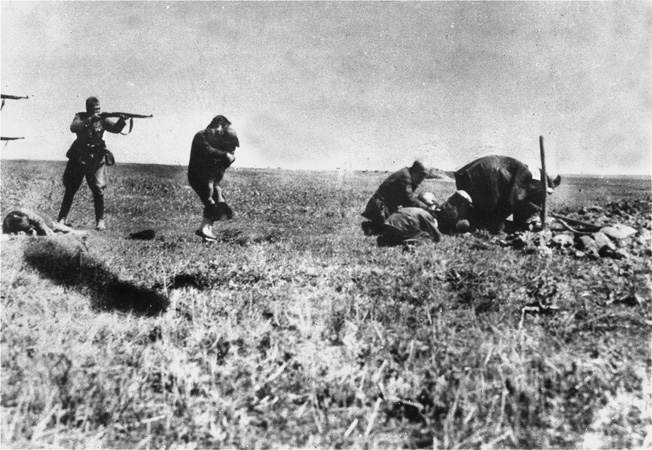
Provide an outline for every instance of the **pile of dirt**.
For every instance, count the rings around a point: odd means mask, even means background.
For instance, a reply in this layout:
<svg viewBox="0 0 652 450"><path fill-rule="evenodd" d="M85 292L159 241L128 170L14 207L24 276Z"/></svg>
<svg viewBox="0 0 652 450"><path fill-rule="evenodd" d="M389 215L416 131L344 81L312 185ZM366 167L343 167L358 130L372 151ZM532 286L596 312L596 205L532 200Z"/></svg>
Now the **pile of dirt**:
<svg viewBox="0 0 652 450"><path fill-rule="evenodd" d="M599 206L586 206L577 211L562 210L558 213L552 213L546 230L541 230L540 224L533 223L529 230L510 234L497 240L500 245L522 250L529 253L546 253L559 252L563 254L570 254L580 258L605 258L624 259L632 257L652 257L652 235L651 204L647 201L636 200L612 202L603 207Z"/></svg>

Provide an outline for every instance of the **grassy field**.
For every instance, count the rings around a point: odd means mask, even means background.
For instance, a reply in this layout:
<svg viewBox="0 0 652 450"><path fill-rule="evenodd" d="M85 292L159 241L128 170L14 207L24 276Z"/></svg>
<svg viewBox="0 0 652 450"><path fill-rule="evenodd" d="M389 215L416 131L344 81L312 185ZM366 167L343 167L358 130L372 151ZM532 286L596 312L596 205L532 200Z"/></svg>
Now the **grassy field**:
<svg viewBox="0 0 652 450"><path fill-rule="evenodd" d="M629 448L650 445L650 330L650 265L651 196L649 179L566 179L551 199L551 209L569 214L591 206L606 220L632 225L640 232L622 245L628 256L622 259L577 257L573 253L528 251L502 247L488 234L445 236L440 244L412 249L380 248L360 231L361 209L386 174L370 172L299 172L231 168L222 184L236 217L219 225L220 242L206 245L193 235L201 217L201 204L187 185L184 167L119 164L112 169L107 198L107 232L93 232L92 200L86 185L78 192L71 216L74 226L91 230L89 237L4 238L1 249L2 352L1 395L2 448L277 448L281 447L358 448L598 448ZM2 161L1 212L23 206L55 218L62 196L63 163ZM428 180L421 186L443 200L455 190L452 182ZM127 240L128 233L153 227L158 237L150 241ZM531 310L522 308L532 304L556 306Z"/></svg>

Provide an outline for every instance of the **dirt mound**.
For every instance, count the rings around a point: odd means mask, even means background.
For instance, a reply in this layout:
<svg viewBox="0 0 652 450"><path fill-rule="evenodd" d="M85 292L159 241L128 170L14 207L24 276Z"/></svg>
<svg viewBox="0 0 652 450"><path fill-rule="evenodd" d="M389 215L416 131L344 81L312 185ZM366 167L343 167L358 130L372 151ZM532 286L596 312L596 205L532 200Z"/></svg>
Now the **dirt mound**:
<svg viewBox="0 0 652 450"><path fill-rule="evenodd" d="M552 213L547 230L541 230L540 224L534 224L530 230L510 234L497 240L500 245L515 248L530 253L547 253L558 252L564 254L571 254L577 257L625 259L636 257L652 257L652 220L651 216L652 206L650 201L635 200L612 202L602 206L589 205L574 212L564 208L558 213Z"/></svg>

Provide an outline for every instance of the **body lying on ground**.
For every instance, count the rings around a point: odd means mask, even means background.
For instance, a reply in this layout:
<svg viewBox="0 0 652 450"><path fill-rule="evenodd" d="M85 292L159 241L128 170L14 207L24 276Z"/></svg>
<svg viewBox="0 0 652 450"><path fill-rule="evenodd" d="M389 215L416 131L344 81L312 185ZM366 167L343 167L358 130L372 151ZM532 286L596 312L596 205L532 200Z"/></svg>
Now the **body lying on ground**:
<svg viewBox="0 0 652 450"><path fill-rule="evenodd" d="M377 239L378 246L393 246L400 245L439 242L442 237L438 229L436 220L431 213L421 208L415 207L407 207L401 208L389 216L380 229L380 233Z"/></svg>
<svg viewBox="0 0 652 450"><path fill-rule="evenodd" d="M494 155L480 158L466 165L455 172L456 188L468 193L472 200L473 207L469 212L469 217L459 217L459 219L468 219L472 229L484 228L494 233L504 231L506 220L509 216L513 216L512 224L515 230L526 228L528 219L540 211L545 193L544 188L550 192L561 183L560 175L553 181L547 176L547 186L541 181L538 173L536 178L525 164L511 157Z"/></svg>
<svg viewBox="0 0 652 450"><path fill-rule="evenodd" d="M3 224L3 234L21 234L43 236L51 236L57 233L86 234L85 231L76 230L61 223L55 222L46 217L27 209L20 208L11 211L4 217Z"/></svg>

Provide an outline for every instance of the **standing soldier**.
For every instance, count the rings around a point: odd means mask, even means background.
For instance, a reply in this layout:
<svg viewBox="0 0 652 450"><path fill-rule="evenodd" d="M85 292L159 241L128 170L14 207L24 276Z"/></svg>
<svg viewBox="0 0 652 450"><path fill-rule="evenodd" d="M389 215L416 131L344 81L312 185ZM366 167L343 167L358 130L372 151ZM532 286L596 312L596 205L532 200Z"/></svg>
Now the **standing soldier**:
<svg viewBox="0 0 652 450"><path fill-rule="evenodd" d="M75 195L85 178L93 196L96 224L96 230L100 231L106 229L104 217L104 190L108 183L106 164L107 152L106 145L103 139L103 132L120 133L126 125L126 118L122 116L115 122L100 116L101 112L100 101L95 97L89 97L86 101L86 112L80 112L76 114L70 126L70 131L78 135L67 153L68 161L63 176L63 183L65 191L57 222L65 224Z"/></svg>
<svg viewBox="0 0 652 450"><path fill-rule="evenodd" d="M418 207L426 210L430 210L430 206L417 198L417 196L414 192L426 177L427 172L423 164L419 161L414 161L411 167L405 167L389 176L380 186L369 201L362 216L370 220L361 224L365 235L371 235L380 234L383 224L387 218L401 207Z"/></svg>
<svg viewBox="0 0 652 450"><path fill-rule="evenodd" d="M215 241L216 237L212 229L214 222L224 218L231 219L233 214L231 209L226 203L220 185L226 170L235 160L235 150L239 145L238 137L229 120L221 115L216 115L207 128L196 133L192 142L188 173L189 184L197 194L204 205L203 218L200 227L195 233L206 241Z"/></svg>

